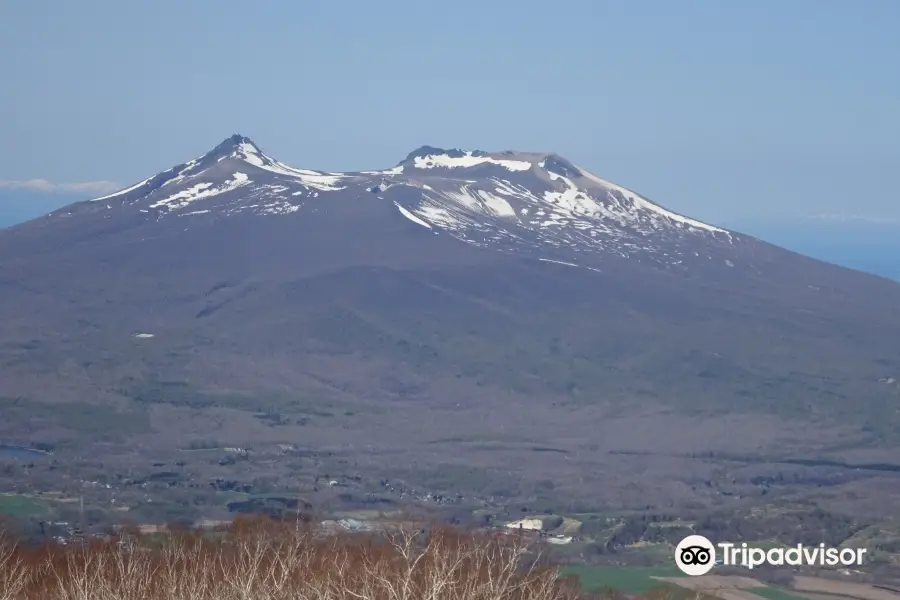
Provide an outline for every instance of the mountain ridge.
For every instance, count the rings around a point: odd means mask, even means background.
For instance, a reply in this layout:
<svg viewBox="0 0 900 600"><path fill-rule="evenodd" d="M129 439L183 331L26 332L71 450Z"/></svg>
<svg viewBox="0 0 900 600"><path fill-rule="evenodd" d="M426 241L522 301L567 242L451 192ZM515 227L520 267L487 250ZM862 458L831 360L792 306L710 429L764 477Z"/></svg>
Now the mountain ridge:
<svg viewBox="0 0 900 600"><path fill-rule="evenodd" d="M627 256L634 254L672 268L712 252L711 247L734 243L736 234L671 211L626 188L596 176L555 153L472 151L421 146L392 168L372 171L328 172L291 167L267 155L250 138L236 133L199 157L177 165L116 192L52 212L46 218L70 217L100 206L110 211L128 206L150 220L161 221L169 217L214 218L240 215L275 216L325 208L320 198L361 199L373 194L371 200L391 203L404 218L435 233L447 234L462 241L508 252L534 254L537 246L546 258L559 259L558 254L606 252Z"/></svg>
<svg viewBox="0 0 900 600"><path fill-rule="evenodd" d="M491 250L599 271L612 260L630 260L690 276L693 268L720 278L762 282L780 269L777 258L786 251L758 239L675 213L624 187L592 174L556 153L446 149L424 144L392 168L373 171L326 172L291 167L265 154L251 138L236 132L203 154L108 195L72 204L5 232L7 241L24 229L43 228L57 221L87 222L101 216L108 227L137 227L150 223L179 232L232 216L276 216L308 219L318 211L330 211L350 220L380 204L391 207L398 217L432 233Z"/></svg>

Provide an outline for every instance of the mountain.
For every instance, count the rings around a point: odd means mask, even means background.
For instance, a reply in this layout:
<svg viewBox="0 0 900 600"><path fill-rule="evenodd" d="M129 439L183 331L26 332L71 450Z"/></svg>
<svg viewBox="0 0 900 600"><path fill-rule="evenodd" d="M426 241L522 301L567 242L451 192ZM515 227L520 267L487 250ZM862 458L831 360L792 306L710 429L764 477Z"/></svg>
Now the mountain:
<svg viewBox="0 0 900 600"><path fill-rule="evenodd" d="M49 221L70 217L81 218L104 211L103 219L120 219L125 215L172 225L172 218L189 218L190 224L235 216L281 216L298 212L342 208L348 202L347 210L359 212L361 202L391 205L407 219L436 233L442 232L471 244L524 255L577 257L581 253L590 264L600 253L634 257L673 267L730 253L729 247L739 242L729 232L668 211L630 191L580 169L557 155L513 152L489 153L421 147L391 169L356 173L327 173L291 168L262 153L251 140L236 134L204 155L120 191L49 215Z"/></svg>
<svg viewBox="0 0 900 600"><path fill-rule="evenodd" d="M205 154L108 196L74 204L0 233L0 401L4 415L0 439L51 443L63 449L103 448L104 463L141 460L212 439L224 445L259 448L282 442L329 450L342 465L422 481L438 472L455 473L453 486L532 497L539 482L578 498L645 505L648 499L697 501L692 485L700 467L664 462L705 452L763 456L824 456L853 449L877 452L896 447L900 370L900 284L801 256L747 236L674 213L553 153L489 152L421 147L389 169L338 174L290 167L266 155L251 139L235 134ZM668 457L637 469L627 457L644 453Z"/></svg>

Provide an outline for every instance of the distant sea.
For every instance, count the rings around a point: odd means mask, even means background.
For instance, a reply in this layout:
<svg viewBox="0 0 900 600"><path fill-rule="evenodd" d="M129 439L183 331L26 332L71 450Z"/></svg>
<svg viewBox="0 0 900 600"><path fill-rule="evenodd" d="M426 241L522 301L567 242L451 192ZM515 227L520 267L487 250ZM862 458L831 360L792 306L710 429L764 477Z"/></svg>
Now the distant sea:
<svg viewBox="0 0 900 600"><path fill-rule="evenodd" d="M735 231L745 233L798 253L831 263L900 281L900 224L884 224L859 222L805 221L765 222L747 220L722 225Z"/></svg>

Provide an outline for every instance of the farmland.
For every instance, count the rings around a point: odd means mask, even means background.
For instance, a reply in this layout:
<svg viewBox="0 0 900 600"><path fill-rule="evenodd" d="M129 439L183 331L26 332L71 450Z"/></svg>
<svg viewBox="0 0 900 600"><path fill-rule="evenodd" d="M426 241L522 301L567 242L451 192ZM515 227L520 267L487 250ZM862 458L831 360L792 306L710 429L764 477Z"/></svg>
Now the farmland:
<svg viewBox="0 0 900 600"><path fill-rule="evenodd" d="M0 494L0 517L26 517L42 515L46 513L48 508L45 504L27 495L13 494Z"/></svg>

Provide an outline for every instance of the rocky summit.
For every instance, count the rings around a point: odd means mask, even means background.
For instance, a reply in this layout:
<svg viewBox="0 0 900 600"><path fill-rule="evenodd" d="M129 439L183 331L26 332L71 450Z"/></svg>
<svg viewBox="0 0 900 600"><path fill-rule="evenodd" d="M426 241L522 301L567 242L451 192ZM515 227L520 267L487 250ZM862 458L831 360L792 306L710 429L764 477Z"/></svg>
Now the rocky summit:
<svg viewBox="0 0 900 600"><path fill-rule="evenodd" d="M754 241L670 211L630 190L596 176L553 153L461 151L423 146L391 169L348 173L330 173L290 167L264 154L253 141L236 134L203 155L114 193L49 215L50 219L112 211L103 218L141 215L142 220L158 222L177 217L186 227L211 219L239 216L283 216L313 211L387 204L408 220L437 234L443 233L474 245L536 257L569 256L574 264L595 265L597 257L610 254L626 258L633 257L674 268L688 269L691 264L717 257L722 264L740 246Z"/></svg>

